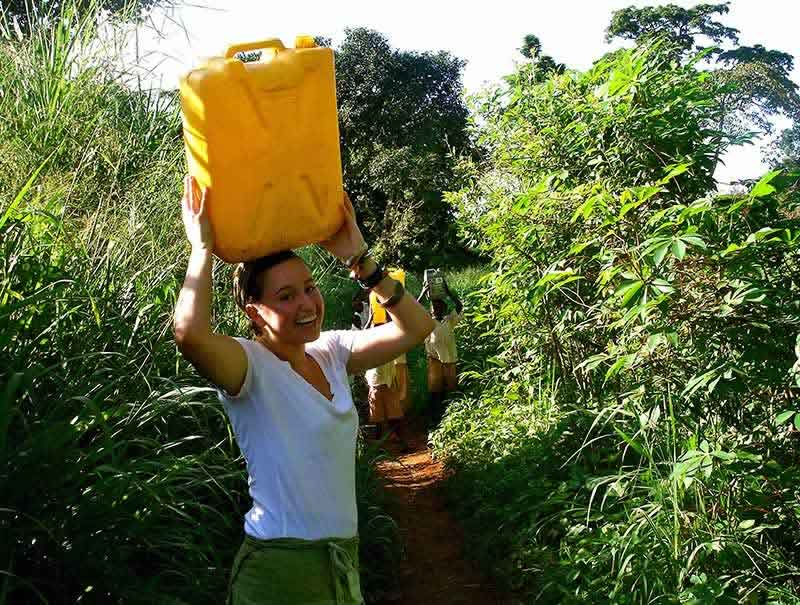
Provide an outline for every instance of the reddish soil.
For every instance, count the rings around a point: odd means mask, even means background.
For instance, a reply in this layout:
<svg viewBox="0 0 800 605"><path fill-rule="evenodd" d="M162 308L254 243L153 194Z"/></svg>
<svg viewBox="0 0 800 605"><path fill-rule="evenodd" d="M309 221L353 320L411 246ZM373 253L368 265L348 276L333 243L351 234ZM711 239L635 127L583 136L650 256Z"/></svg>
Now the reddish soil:
<svg viewBox="0 0 800 605"><path fill-rule="evenodd" d="M394 503L391 513L398 524L405 539L406 554L399 571L400 594L377 605L395 605L399 603L411 605L506 605L512 601L497 593L490 583L464 555L462 535L460 528L446 509L441 487L445 472L441 462L432 460L427 447L426 431L416 426L408 434L409 453L399 454L396 447L390 447L395 458L378 463L378 471L384 478Z"/></svg>

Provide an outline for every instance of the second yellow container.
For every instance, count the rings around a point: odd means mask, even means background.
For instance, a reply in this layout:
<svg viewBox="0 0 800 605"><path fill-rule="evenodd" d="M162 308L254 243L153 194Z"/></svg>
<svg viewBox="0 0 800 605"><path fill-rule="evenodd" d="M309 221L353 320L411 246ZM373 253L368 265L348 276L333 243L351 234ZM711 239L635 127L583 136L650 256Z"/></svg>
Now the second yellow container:
<svg viewBox="0 0 800 605"><path fill-rule="evenodd" d="M325 240L335 233L344 221L342 179L335 86L333 49L316 47L311 37L297 37L296 48L286 48L279 39L274 39L231 46L223 57L214 57L181 79L180 92L185 141L189 171L201 186L210 186L209 217L215 237L215 253L226 262L239 262ZM262 60L245 63L235 57L237 53L262 49Z"/></svg>
<svg viewBox="0 0 800 605"><path fill-rule="evenodd" d="M374 292L370 292L370 297L369 297L373 320L373 325L377 326L387 322L387 312L380 304L376 295ZM401 282L405 287L405 270L397 268L388 270L389 277Z"/></svg>

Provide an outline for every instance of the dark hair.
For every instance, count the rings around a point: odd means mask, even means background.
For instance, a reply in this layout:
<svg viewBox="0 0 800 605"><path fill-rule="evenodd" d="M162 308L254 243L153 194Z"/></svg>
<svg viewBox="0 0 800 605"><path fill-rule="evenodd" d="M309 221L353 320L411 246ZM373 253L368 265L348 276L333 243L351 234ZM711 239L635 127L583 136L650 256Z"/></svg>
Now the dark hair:
<svg viewBox="0 0 800 605"><path fill-rule="evenodd" d="M285 250L250 261L237 264L233 276L233 294L237 305L243 312L247 304L260 299L263 294L259 276L269 269L292 258L300 258L291 250Z"/></svg>

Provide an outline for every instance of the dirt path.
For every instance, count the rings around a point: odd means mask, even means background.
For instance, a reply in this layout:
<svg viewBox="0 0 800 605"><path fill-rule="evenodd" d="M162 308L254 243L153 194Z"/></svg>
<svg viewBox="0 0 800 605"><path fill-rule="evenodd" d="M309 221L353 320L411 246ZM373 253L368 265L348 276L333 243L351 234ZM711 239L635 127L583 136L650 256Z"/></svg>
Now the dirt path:
<svg viewBox="0 0 800 605"><path fill-rule="evenodd" d="M440 491L440 484L444 477L444 470L441 463L432 461L427 446L426 433L420 428L413 428L409 437L410 453L396 454L396 458L378 463L378 472L384 477L395 504L391 511L405 538L407 553L400 570L400 584L403 592L394 600L382 602L378 605L401 604L407 605L507 605L510 601L498 595L491 585L464 556L461 531L446 509L444 499Z"/></svg>

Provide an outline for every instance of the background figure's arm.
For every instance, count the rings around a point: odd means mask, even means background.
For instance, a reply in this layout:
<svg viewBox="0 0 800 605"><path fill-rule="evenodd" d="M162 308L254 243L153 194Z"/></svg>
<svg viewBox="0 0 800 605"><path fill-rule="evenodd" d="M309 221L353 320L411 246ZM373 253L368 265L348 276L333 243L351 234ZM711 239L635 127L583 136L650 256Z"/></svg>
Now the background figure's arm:
<svg viewBox="0 0 800 605"><path fill-rule="evenodd" d="M453 300L455 306L456 312L460 314L463 309L463 305L459 298L451 291L445 279L443 283L445 291L449 297Z"/></svg>

